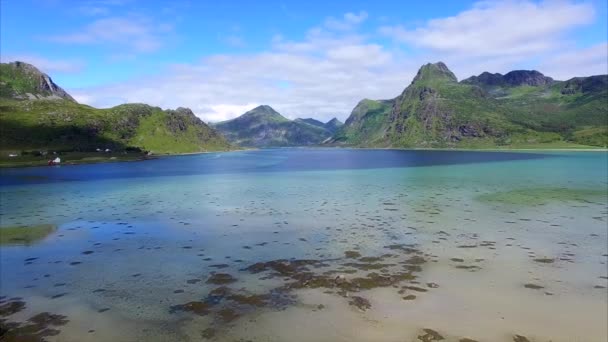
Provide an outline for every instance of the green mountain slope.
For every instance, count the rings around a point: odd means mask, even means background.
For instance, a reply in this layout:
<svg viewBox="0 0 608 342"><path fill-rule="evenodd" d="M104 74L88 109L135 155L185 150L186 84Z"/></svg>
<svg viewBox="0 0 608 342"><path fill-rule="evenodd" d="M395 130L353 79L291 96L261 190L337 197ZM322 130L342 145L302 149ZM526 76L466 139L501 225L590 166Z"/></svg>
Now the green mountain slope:
<svg viewBox="0 0 608 342"><path fill-rule="evenodd" d="M237 118L215 124L214 127L224 134L229 141L240 146L259 147L302 146L320 144L332 134L323 127L319 127L303 120L290 120L284 117L269 106L263 105L255 108L249 111Z"/></svg>
<svg viewBox="0 0 608 342"><path fill-rule="evenodd" d="M530 85L529 78L520 83L500 83L479 81L481 75L461 81L464 83L470 83L474 82L487 91L501 103L513 109L507 113L507 117L513 122L536 131L557 133L566 140L585 145L604 146L608 145L608 75L601 75L586 77L578 77L565 81L555 81L549 78L550 82ZM535 73L537 77L545 77L540 73L533 71L516 71L520 73Z"/></svg>
<svg viewBox="0 0 608 342"><path fill-rule="evenodd" d="M338 144L348 144L348 145L376 147L387 146L385 137L388 126L388 118L392 109L394 100L379 100L379 101L364 99L358 103L345 123L339 128L331 139L329 143Z"/></svg>
<svg viewBox="0 0 608 342"><path fill-rule="evenodd" d="M0 77L2 89L0 96L0 149L5 153L9 151L71 151L92 152L98 149L110 149L116 151L150 151L161 154L212 151L229 149L230 145L222 136L199 119L189 109L165 110L143 104L126 104L107 109L98 109L77 103L64 91L53 83L51 79L30 65L18 62L7 64L0 64Z"/></svg>
<svg viewBox="0 0 608 342"><path fill-rule="evenodd" d="M514 71L505 75L485 73L468 79L459 83L453 73L442 62L422 66L411 84L396 99L385 101L362 100L355 108L343 127L332 138L329 143L346 145L388 147L460 147L464 148L557 146L567 147L573 144L606 146L606 122L608 114L605 76L575 79L564 82L555 81L536 71Z"/></svg>

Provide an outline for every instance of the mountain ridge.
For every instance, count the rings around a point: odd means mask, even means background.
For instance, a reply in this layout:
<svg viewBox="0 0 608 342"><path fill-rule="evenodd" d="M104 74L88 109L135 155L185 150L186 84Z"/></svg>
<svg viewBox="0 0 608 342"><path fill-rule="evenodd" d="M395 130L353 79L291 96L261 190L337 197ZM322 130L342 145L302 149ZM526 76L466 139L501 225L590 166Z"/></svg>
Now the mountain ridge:
<svg viewBox="0 0 608 342"><path fill-rule="evenodd" d="M608 75L575 78L565 81L556 81L535 70L515 70L504 75L485 72L477 76L470 77L460 82L443 62L422 65L411 83L396 98L389 100L374 100L364 99L357 104L341 129L329 140L327 144L368 147L418 147L433 148L460 147L465 148L535 146L545 144L563 145L576 144L599 146L608 146Z"/></svg>
<svg viewBox="0 0 608 342"><path fill-rule="evenodd" d="M105 109L99 109L77 103L68 93L53 82L49 76L41 72L32 65L20 62L0 63L0 123L1 129L0 150L21 152L36 151L92 152L102 150L153 152L159 154L186 153L225 150L233 148L221 135L197 117L190 109L181 107L167 110L144 104L125 104Z"/></svg>
<svg viewBox="0 0 608 342"><path fill-rule="evenodd" d="M238 117L233 119L213 124L213 126L217 129L231 142L237 145L248 147L276 147L299 146L308 146L320 144L326 139L330 137L332 133L323 127L318 127L313 121L308 122L304 119L289 120L267 105L261 105L250 110Z"/></svg>

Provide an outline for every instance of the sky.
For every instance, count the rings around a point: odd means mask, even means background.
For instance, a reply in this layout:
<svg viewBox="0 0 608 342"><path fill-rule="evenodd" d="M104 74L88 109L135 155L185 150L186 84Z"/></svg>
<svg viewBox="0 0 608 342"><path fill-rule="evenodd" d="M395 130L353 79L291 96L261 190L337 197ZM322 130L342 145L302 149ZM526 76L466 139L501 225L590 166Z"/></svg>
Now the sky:
<svg viewBox="0 0 608 342"><path fill-rule="evenodd" d="M374 1L362 0L340 1L288 1L284 0L252 1L166 0L0 0L0 59L3 63L18 60L33 64L50 76L79 102L102 108L129 102L141 102L165 108L189 107L204 121L215 122L234 118L261 104L268 104L288 118L309 117L327 121L334 117L345 120L360 99L393 99L409 84L421 65L431 62L444 61L460 80L485 71L503 73L517 69L535 69L561 81L573 77L608 73L608 13L606 0L568 1Z"/></svg>

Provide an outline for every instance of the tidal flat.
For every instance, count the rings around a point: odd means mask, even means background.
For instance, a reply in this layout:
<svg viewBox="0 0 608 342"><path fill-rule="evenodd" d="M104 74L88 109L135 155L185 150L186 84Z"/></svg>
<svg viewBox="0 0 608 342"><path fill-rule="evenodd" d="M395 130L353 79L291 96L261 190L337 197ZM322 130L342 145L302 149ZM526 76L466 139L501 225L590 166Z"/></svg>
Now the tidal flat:
<svg viewBox="0 0 608 342"><path fill-rule="evenodd" d="M508 341L607 341L608 271L608 158L606 152L516 152L413 151L326 149L270 149L264 150L169 157L141 162L0 170L0 236L37 236L0 245L0 333L3 341Z"/></svg>

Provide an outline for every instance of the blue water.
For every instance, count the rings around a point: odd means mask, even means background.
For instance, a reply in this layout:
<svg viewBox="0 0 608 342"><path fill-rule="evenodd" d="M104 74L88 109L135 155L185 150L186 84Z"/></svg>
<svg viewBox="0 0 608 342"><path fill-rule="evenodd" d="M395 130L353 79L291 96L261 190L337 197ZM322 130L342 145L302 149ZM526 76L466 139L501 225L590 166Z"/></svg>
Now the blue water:
<svg viewBox="0 0 608 342"><path fill-rule="evenodd" d="M0 227L55 224L57 231L36 244L0 246L0 295L25 298L27 310L8 318L18 321L43 310L67 315L70 321L55 339L63 341L146 340L200 340L200 331L210 326L217 330L217 340L326 340L329 332L322 329L307 335L285 337L284 332L313 317L321 317L344 335L344 340L371 340L349 335L349 324L376 331L375 340L393 341L391 332L408 337L432 322L447 335L492 340L516 331L546 340L569 341L576 337L586 341L605 341L605 307L608 302L605 291L606 279L607 200L605 196L583 197L575 201L552 198L545 203L528 205L481 201L479 195L540 189L600 190L608 193L608 158L605 152L493 152L320 149L273 149L265 150L168 157L148 161L0 170ZM358 293L372 300L372 309L364 313L353 312L347 301L335 293L331 300L314 297L328 308L313 316L303 303L307 295L298 293L295 303L276 319L281 325L252 324L254 316L266 323L279 309L258 309L225 326L210 317L171 313L169 307L205 297L214 287L204 282L218 264L239 280L229 286L255 293L280 285L280 279L267 280L244 272L243 268L256 262L290 258L332 260L328 266L340 271L344 251L356 250L366 257L387 254L385 246L400 243L415 245L432 261L424 265L420 277L440 284L412 302L401 301L399 294ZM497 310L484 306L492 300L469 298L471 288L476 288L478 298L516 298ZM475 273L456 268L452 257L463 258L467 266L476 259L480 269ZM465 302L470 315L447 314ZM541 292L522 287L527 282L540 283L546 288ZM412 326L399 324L393 330L387 317L398 317ZM561 330L549 329L545 319L560 322ZM558 260L550 265L532 261L540 257ZM457 246L478 245L484 240L495 243L470 249ZM571 310L569 321L565 321L559 310ZM515 304L523 297L530 307ZM31 257L39 258L29 265L23 261ZM425 315L425 308L435 308L432 315Z"/></svg>
<svg viewBox="0 0 608 342"><path fill-rule="evenodd" d="M145 162L93 164L70 167L46 167L7 169L0 170L2 176L0 185L6 185L71 181L80 181L119 178L132 178L178 176L210 174L263 172L277 172L331 170L372 169L464 164L536 159L548 157L544 154L498 152L436 151L362 150L338 149L269 149L257 151L205 154L192 156L167 157Z"/></svg>

